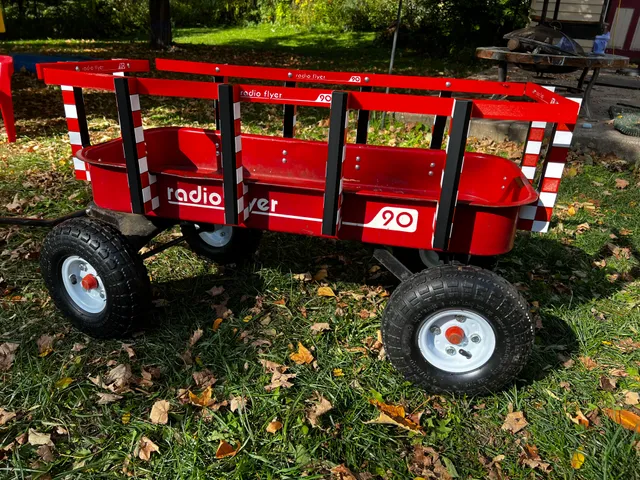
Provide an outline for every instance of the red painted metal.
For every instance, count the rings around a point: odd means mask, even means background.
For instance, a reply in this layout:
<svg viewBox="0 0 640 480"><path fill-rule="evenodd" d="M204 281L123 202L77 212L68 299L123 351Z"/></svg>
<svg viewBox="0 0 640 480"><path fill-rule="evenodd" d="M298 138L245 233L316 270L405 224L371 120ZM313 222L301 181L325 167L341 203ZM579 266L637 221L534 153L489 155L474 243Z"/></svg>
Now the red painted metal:
<svg viewBox="0 0 640 480"><path fill-rule="evenodd" d="M434 224L446 155L446 151L347 143L342 168L342 190L341 225L334 238L431 250ZM218 100L218 84L213 82L128 77L140 159L148 177L152 207L144 210L147 216L211 224L225 224L225 211L220 132L194 128L167 127L143 130L138 96L155 95ZM327 142L242 134L235 139L236 152L243 153L237 169L239 206L246 210L239 220L241 227L310 235L321 236L328 150ZM473 118L557 123L563 126L576 124L578 105L536 85L336 72L318 72L219 65L158 59L156 63L159 69L224 77L255 78L313 83L382 86L420 90L451 90L473 94ZM538 194L516 164L494 155L466 153L448 251L481 255L497 255L511 250L521 207L537 206ZM91 177L94 200L99 207L124 212L132 212L122 141L118 139L81 149L75 153L78 164L87 164ZM241 103L265 103L330 108L333 91L328 89L238 84L233 116L239 128ZM349 91L349 109L380 110L450 116L454 99L427 95L389 94ZM103 70L87 72L54 64L43 67L40 75L49 84L114 91L113 72ZM570 134L557 134L550 162L559 164ZM515 101L477 99L478 93L516 96ZM561 170L552 164L544 178L552 179ZM546 181L543 192L551 188Z"/></svg>
<svg viewBox="0 0 640 480"><path fill-rule="evenodd" d="M13 105L11 83L11 79L14 72L13 62L13 58L9 56L0 56L0 108L7 135L8 142L12 143L16 141L15 123Z"/></svg>

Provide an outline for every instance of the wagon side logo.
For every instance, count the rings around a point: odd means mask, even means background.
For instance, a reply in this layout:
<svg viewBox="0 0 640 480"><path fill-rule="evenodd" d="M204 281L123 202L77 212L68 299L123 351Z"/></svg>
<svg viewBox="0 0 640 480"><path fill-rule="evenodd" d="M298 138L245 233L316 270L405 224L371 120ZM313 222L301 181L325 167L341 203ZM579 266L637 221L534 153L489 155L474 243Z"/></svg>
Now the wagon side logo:
<svg viewBox="0 0 640 480"><path fill-rule="evenodd" d="M351 76L351 79L350 77L349 82L358 83L362 82L361 81L361 76Z"/></svg>
<svg viewBox="0 0 640 480"><path fill-rule="evenodd" d="M349 222L343 222L343 225L355 226L385 230L398 231L412 233L417 230L418 216L418 211L414 209L403 208L388 206L384 206L380 210L372 220L365 224Z"/></svg>

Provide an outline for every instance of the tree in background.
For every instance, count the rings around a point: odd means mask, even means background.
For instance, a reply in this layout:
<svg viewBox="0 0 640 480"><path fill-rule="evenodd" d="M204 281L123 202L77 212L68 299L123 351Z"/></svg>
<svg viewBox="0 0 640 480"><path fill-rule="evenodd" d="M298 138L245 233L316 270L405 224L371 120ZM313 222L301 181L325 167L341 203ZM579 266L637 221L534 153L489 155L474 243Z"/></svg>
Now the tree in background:
<svg viewBox="0 0 640 480"><path fill-rule="evenodd" d="M152 48L163 49L170 47L172 40L171 15L170 10L170 0L149 0L150 26L150 42Z"/></svg>

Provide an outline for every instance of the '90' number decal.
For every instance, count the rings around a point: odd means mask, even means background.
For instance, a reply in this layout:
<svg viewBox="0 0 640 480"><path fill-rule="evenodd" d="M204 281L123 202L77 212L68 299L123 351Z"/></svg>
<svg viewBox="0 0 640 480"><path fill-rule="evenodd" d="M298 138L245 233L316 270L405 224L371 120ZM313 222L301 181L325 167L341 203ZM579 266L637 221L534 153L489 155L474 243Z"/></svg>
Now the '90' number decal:
<svg viewBox="0 0 640 480"><path fill-rule="evenodd" d="M418 211L414 209L402 208L387 206L382 208L370 222L362 226L369 228L408 232L415 232L417 228Z"/></svg>

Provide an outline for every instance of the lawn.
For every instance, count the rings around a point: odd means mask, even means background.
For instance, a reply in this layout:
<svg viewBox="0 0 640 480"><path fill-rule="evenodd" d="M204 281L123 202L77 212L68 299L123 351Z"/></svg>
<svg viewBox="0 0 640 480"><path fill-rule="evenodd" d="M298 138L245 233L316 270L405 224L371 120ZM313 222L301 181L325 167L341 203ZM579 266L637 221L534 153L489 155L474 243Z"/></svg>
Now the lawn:
<svg viewBox="0 0 640 480"><path fill-rule="evenodd" d="M640 479L640 436L612 422L604 412L609 407L640 413L634 402L640 389L640 291L638 253L640 245L639 180L635 172L614 157L573 151L550 234L519 234L513 252L501 258L495 270L517 286L530 304L538 326L533 357L516 382L501 392L478 398L432 395L407 384L384 358L377 341L380 317L397 280L378 266L366 246L295 236L266 233L254 261L242 267L219 267L202 260L184 246L175 247L145 260L153 284L154 307L147 325L125 341L96 341L74 331L52 305L38 271L38 251L46 231L0 227L0 350L17 343L14 355L0 355L0 409L0 469L2 478L235 478L239 479L334 478L346 479L469 478L539 478ZM60 91L45 87L27 74L16 74L14 83L19 142L0 145L0 211L52 217L82 208L90 199L89 187L73 179ZM319 36L290 31L263 31L250 29L217 32L177 31L178 48L164 56L246 64L384 70L384 56L370 46L370 38L336 33L321 51L316 47ZM5 43L5 50L83 53L88 56L154 58L141 42L46 41ZM190 124L212 127L213 111L207 103L175 100L143 102L144 125ZM113 96L89 91L86 100L92 142L103 141L118 134ZM384 130L372 123L372 142L402 146L423 144L428 134L424 125L393 123ZM262 107L242 113L245 131L277 133L281 108ZM376 402L400 406L420 424L420 432L370 422L379 416ZM325 138L327 131L324 113L303 108L298 117L301 138ZM437 74L445 66L409 55L399 58L399 68L405 72ZM510 157L522 147L473 139L468 147ZM274 367L265 360L286 366L293 386L270 389ZM501 428L511 413L521 412L528 424L516 433ZM294 362L301 343L315 359L307 365ZM234 457L215 458L221 444L231 450L241 447ZM332 288L335 298L317 295L322 286ZM327 401L332 409L315 417ZM168 232L158 241L170 239L176 232Z"/></svg>

